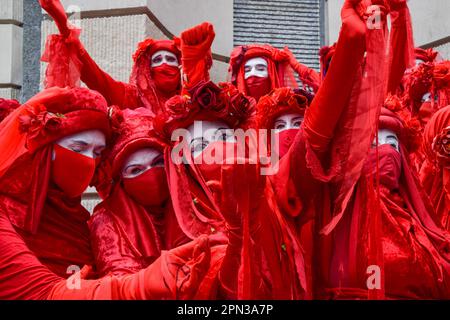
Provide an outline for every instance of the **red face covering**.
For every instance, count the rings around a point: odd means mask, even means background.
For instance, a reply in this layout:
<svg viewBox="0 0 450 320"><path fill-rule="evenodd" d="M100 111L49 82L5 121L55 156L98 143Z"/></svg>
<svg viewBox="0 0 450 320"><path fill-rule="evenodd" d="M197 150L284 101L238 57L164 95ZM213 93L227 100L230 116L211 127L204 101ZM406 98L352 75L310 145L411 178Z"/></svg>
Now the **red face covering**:
<svg viewBox="0 0 450 320"><path fill-rule="evenodd" d="M137 177L131 178L124 178L123 181L124 189L135 201L144 206L159 207L163 206L166 201L169 197L169 193L165 171L165 167L155 167L146 171Z"/></svg>
<svg viewBox="0 0 450 320"><path fill-rule="evenodd" d="M79 197L86 190L94 174L96 166L96 160L55 144L54 147L55 159L52 164L52 181L69 197Z"/></svg>
<svg viewBox="0 0 450 320"><path fill-rule="evenodd" d="M252 97L256 99L257 101L263 96L267 94L271 91L271 83L269 77L264 78L260 77L252 76L245 80L247 86L248 94Z"/></svg>
<svg viewBox="0 0 450 320"><path fill-rule="evenodd" d="M237 143L219 141L218 142L210 143L203 151L199 156L195 158L196 165L203 177L206 182L216 181L220 183L221 179L221 169L223 164L234 165L238 162L236 161L237 155Z"/></svg>
<svg viewBox="0 0 450 320"><path fill-rule="evenodd" d="M297 129L290 129L284 130L276 134L275 138L278 139L279 143L279 157L281 158L287 153L295 138L295 137L299 131L299 129L295 128Z"/></svg>
<svg viewBox="0 0 450 320"><path fill-rule="evenodd" d="M380 183L384 186L391 190L398 189L399 187L399 182L401 171L401 156L399 152L390 145L385 144L378 147ZM377 158L376 149L372 148L367 158L365 163L363 172L367 175L372 175L376 178L377 170Z"/></svg>
<svg viewBox="0 0 450 320"><path fill-rule="evenodd" d="M170 66L165 63L160 66L151 68L151 75L153 79L158 90L164 93L171 94L175 93L180 86L180 72L179 68L174 66Z"/></svg>

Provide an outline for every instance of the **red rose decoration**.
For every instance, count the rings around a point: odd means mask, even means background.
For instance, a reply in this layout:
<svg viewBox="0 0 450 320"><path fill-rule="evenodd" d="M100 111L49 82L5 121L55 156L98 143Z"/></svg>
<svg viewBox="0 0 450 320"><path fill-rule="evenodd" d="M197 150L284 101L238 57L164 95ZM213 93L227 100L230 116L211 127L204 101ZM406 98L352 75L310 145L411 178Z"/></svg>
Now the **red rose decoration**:
<svg viewBox="0 0 450 320"><path fill-rule="evenodd" d="M170 116L175 119L179 119L183 118L187 116L189 112L189 103L190 105L189 99L185 96L176 95L169 99L166 103L166 108Z"/></svg>
<svg viewBox="0 0 450 320"><path fill-rule="evenodd" d="M220 97L221 89L215 84L211 81L206 82L202 81L195 86L191 89L189 91L191 98L193 102L198 104L202 109L207 109L220 110L221 106L223 102Z"/></svg>
<svg viewBox="0 0 450 320"><path fill-rule="evenodd" d="M29 108L27 113L19 117L20 127L20 131L28 133L28 139L32 139L39 136L45 136L50 133L56 131L60 126L62 120L65 116L61 114L56 114L48 112L44 106L40 105L35 109Z"/></svg>

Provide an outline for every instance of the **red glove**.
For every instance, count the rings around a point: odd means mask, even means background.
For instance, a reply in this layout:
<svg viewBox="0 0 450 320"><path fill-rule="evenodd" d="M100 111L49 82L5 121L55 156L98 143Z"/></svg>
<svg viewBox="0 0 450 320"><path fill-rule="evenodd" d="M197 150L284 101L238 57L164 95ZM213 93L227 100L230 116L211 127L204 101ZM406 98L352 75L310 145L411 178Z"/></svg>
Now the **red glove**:
<svg viewBox="0 0 450 320"><path fill-rule="evenodd" d="M143 299L190 299L195 295L203 277L207 273L210 263L210 251L209 240L205 235L187 244L172 250L162 252L161 257L148 267L135 274L119 277L109 276L96 280L83 280L81 274L76 274L68 280L63 280L56 284L50 293L48 299L64 300L69 299L81 299L85 300L99 299L103 300L112 299L124 300ZM73 277L80 277L79 286L74 288ZM69 282L73 286L67 286Z"/></svg>
<svg viewBox="0 0 450 320"><path fill-rule="evenodd" d="M196 85L201 80L209 81L209 70L212 65L212 61L211 46L215 36L213 25L208 22L205 22L197 26L187 30L182 33L180 39L176 40L179 44L182 55L182 63L184 78L184 85L186 88L190 88Z"/></svg>

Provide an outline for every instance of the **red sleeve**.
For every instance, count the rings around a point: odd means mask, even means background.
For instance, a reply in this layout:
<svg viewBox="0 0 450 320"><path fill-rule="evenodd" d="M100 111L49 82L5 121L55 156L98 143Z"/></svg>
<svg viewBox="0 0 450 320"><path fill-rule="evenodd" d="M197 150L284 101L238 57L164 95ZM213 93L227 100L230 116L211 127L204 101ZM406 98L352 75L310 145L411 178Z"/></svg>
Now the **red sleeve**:
<svg viewBox="0 0 450 320"><path fill-rule="evenodd" d="M324 81L307 111L304 122L304 128L308 138L308 142L314 150L321 151L326 151L330 142L333 137L336 126L344 110L349 102L354 85L364 57L365 47L365 35L366 29L365 24L348 2L346 4L349 8L344 7L342 14L342 26L337 44L335 53Z"/></svg>
<svg viewBox="0 0 450 320"><path fill-rule="evenodd" d="M46 299L49 293L55 285L63 280L45 267L29 249L22 239L13 228L6 214L0 212L0 300L7 299Z"/></svg>
<svg viewBox="0 0 450 320"><path fill-rule="evenodd" d="M123 109L125 108L129 108L133 109L139 107L137 88L132 85L115 80L98 66L85 49L83 45L78 40L78 57L81 64L80 72L81 76L81 79L89 88L97 91L103 95L107 101L109 105L116 105Z"/></svg>
<svg viewBox="0 0 450 320"><path fill-rule="evenodd" d="M405 3L403 8L400 9L391 13L391 17L390 50L390 69L388 87L388 92L395 94L399 86L406 69L413 66L414 60L414 45L412 37L412 30L410 13L408 8Z"/></svg>
<svg viewBox="0 0 450 320"><path fill-rule="evenodd" d="M104 213L105 209L102 208L96 212L92 218L90 226L92 248L94 255L97 273L101 276L109 274L118 275L129 274L134 273L142 269L143 265L140 263L139 259L128 245L126 239L122 238L119 230L111 217Z"/></svg>
<svg viewBox="0 0 450 320"><path fill-rule="evenodd" d="M179 44L182 57L183 79L183 88L188 89L194 86L202 80L209 81L209 70L212 65L212 61L211 46L215 36L214 30L212 24L205 22L200 25L185 31L181 34L181 38L176 40Z"/></svg>

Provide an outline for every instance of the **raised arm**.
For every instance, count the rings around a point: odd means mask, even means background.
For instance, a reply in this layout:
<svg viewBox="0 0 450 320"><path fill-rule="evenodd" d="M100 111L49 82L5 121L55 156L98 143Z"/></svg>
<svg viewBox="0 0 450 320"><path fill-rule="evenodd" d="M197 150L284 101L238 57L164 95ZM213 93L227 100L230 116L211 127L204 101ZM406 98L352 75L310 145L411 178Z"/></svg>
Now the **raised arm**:
<svg viewBox="0 0 450 320"><path fill-rule="evenodd" d="M395 94L400 84L402 78L406 69L412 67L414 64L414 46L410 13L407 4L406 0L392 0L390 3L391 28L390 39L390 68L389 75L388 92Z"/></svg>
<svg viewBox="0 0 450 320"><path fill-rule="evenodd" d="M187 30L182 33L180 38L176 40L181 52L182 58L183 82L183 88L188 90L193 87L202 80L209 81L209 71L212 65L212 61L211 46L215 36L213 25L207 21L197 26Z"/></svg>
<svg viewBox="0 0 450 320"><path fill-rule="evenodd" d="M80 30L71 25L68 19L60 0L39 0L42 7L54 20L59 30L61 35L57 37L54 36L49 38L50 42L47 47L59 48L64 47L66 52L59 50L51 50L45 60L51 64L60 64L62 60L58 58L65 60L72 60L74 66L79 69L81 79L88 87L101 93L106 99L110 105L117 105L121 107L128 107L130 108L137 107L137 93L135 89L129 85L121 82L114 79L100 68L88 53L81 42L78 37ZM49 66L49 69L60 70L58 66ZM54 56L63 54L66 56L57 58ZM131 97L136 96L136 101Z"/></svg>
<svg viewBox="0 0 450 320"><path fill-rule="evenodd" d="M329 69L325 78L305 116L304 124L304 128L309 140L310 145L317 151L326 151L329 143L333 137L336 126L344 110L348 104L355 81L364 59L366 26L363 20L354 8L360 1L346 0L341 13L342 25L334 56Z"/></svg>

